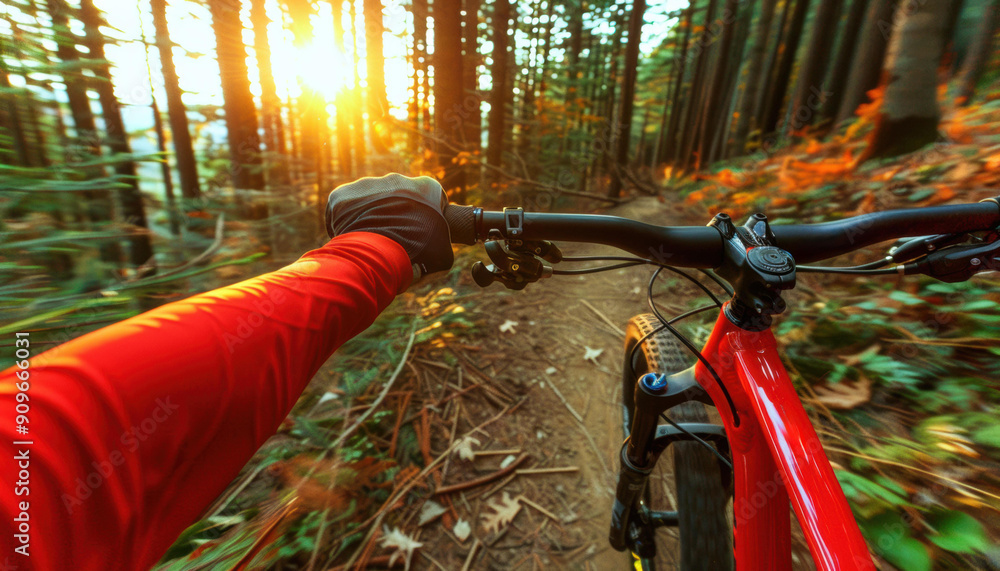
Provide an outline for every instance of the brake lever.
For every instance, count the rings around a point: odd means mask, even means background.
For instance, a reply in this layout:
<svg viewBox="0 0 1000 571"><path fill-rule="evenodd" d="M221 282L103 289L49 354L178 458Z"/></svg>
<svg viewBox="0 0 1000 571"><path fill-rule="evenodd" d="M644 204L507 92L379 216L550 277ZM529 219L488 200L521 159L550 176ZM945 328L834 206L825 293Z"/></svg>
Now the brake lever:
<svg viewBox="0 0 1000 571"><path fill-rule="evenodd" d="M919 237L907 241L890 249L888 257L892 262L897 264L909 261L919 257L965 241L969 238L967 233L959 234L943 234Z"/></svg>
<svg viewBox="0 0 1000 571"><path fill-rule="evenodd" d="M472 268L473 279L481 287L486 287L496 281L502 282L507 289L518 290L524 289L528 284L552 275L553 271L551 267L545 265L534 255L533 250L527 251L522 251L505 247L498 241L488 241L485 245L485 249L493 264L487 265L482 262L476 262Z"/></svg>
<svg viewBox="0 0 1000 571"><path fill-rule="evenodd" d="M982 243L951 246L928 254L917 261L903 265L903 273L907 275L920 274L926 275L947 283L955 283L965 281L981 271L1000 271L1000 241L994 233L992 240Z"/></svg>
<svg viewBox="0 0 1000 571"><path fill-rule="evenodd" d="M485 248L493 264L487 265L477 261L472 268L472 274L475 282L481 287L486 287L496 281L502 282L507 289L518 290L524 289L528 284L553 275L553 267L542 264L539 257L554 264L562 260L562 254L558 247L548 241L523 240L524 224L524 212L522 208L504 208L505 234L496 229L491 229ZM504 239L504 245L499 244Z"/></svg>

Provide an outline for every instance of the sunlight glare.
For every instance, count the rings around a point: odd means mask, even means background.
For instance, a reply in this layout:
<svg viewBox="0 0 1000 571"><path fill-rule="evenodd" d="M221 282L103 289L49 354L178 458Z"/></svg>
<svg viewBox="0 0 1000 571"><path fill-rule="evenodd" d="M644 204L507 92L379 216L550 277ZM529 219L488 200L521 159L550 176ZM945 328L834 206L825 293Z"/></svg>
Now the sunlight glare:
<svg viewBox="0 0 1000 571"><path fill-rule="evenodd" d="M335 49L331 42L326 42L318 38L309 44L300 48L293 48L289 63L294 67L297 76L305 84L320 94L328 102L334 101L337 95L352 85L351 68L346 63L346 56Z"/></svg>

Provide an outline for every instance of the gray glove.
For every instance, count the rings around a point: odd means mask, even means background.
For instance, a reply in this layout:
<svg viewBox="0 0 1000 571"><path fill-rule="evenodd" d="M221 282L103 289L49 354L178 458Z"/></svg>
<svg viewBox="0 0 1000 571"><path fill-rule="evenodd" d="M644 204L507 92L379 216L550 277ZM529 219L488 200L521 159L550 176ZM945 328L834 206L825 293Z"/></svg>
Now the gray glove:
<svg viewBox="0 0 1000 571"><path fill-rule="evenodd" d="M454 262L449 228L443 214L448 202L441 185L434 179L427 177L410 178L399 174L391 174L380 178L368 177L337 187L329 196L326 214L326 229L331 237L355 231L365 231L383 235L399 243L405 250L414 266L416 276L449 269Z"/></svg>

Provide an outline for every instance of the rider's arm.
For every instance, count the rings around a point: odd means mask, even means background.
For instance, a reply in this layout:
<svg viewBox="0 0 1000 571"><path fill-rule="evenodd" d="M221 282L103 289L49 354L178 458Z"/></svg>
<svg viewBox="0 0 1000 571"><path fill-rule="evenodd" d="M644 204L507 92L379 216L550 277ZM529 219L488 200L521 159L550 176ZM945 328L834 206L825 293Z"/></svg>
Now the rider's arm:
<svg viewBox="0 0 1000 571"><path fill-rule="evenodd" d="M183 530L220 495L258 448L276 430L316 371L338 346L370 325L375 318L413 279L413 264L423 261L407 245L406 235L390 237L365 231L365 224L348 224L332 231L339 236L281 270L167 305L88 334L31 358L28 435L15 434L16 368L0 373L0 470L5 484L0 489L0 564L5 556L20 569L149 569ZM27 518L29 558L16 553L19 519ZM367 212L385 206L383 200L363 207Z"/></svg>
<svg viewBox="0 0 1000 571"><path fill-rule="evenodd" d="M12 460L19 450L29 451L30 496L14 496L14 486L4 486L0 530L13 524L19 501L28 501L31 521L31 561L37 569L65 568L59 561L74 560L73 569L107 569L110 561L130 569L148 569L183 530L225 489L256 450L275 431L315 372L338 346L367 327L413 277L410 261L402 247L388 238L371 233L352 233L334 239L282 270L172 303L81 337L34 358L30 373L30 433L23 437L14 433L14 368L0 375L0 395L5 413L0 432L4 447L15 441L34 441L4 454L3 478L18 471ZM1 542L6 546L14 532L10 529Z"/></svg>

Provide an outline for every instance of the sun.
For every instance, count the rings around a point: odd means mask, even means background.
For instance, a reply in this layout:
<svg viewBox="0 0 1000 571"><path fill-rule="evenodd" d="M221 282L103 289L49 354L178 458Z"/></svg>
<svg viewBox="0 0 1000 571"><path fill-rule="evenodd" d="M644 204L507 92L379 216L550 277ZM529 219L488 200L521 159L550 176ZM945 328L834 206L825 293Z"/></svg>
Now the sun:
<svg viewBox="0 0 1000 571"><path fill-rule="evenodd" d="M341 92L353 86L352 67L347 63L347 57L333 46L320 41L314 41L304 46L293 49L290 58L300 80L323 97L326 101L333 102Z"/></svg>

